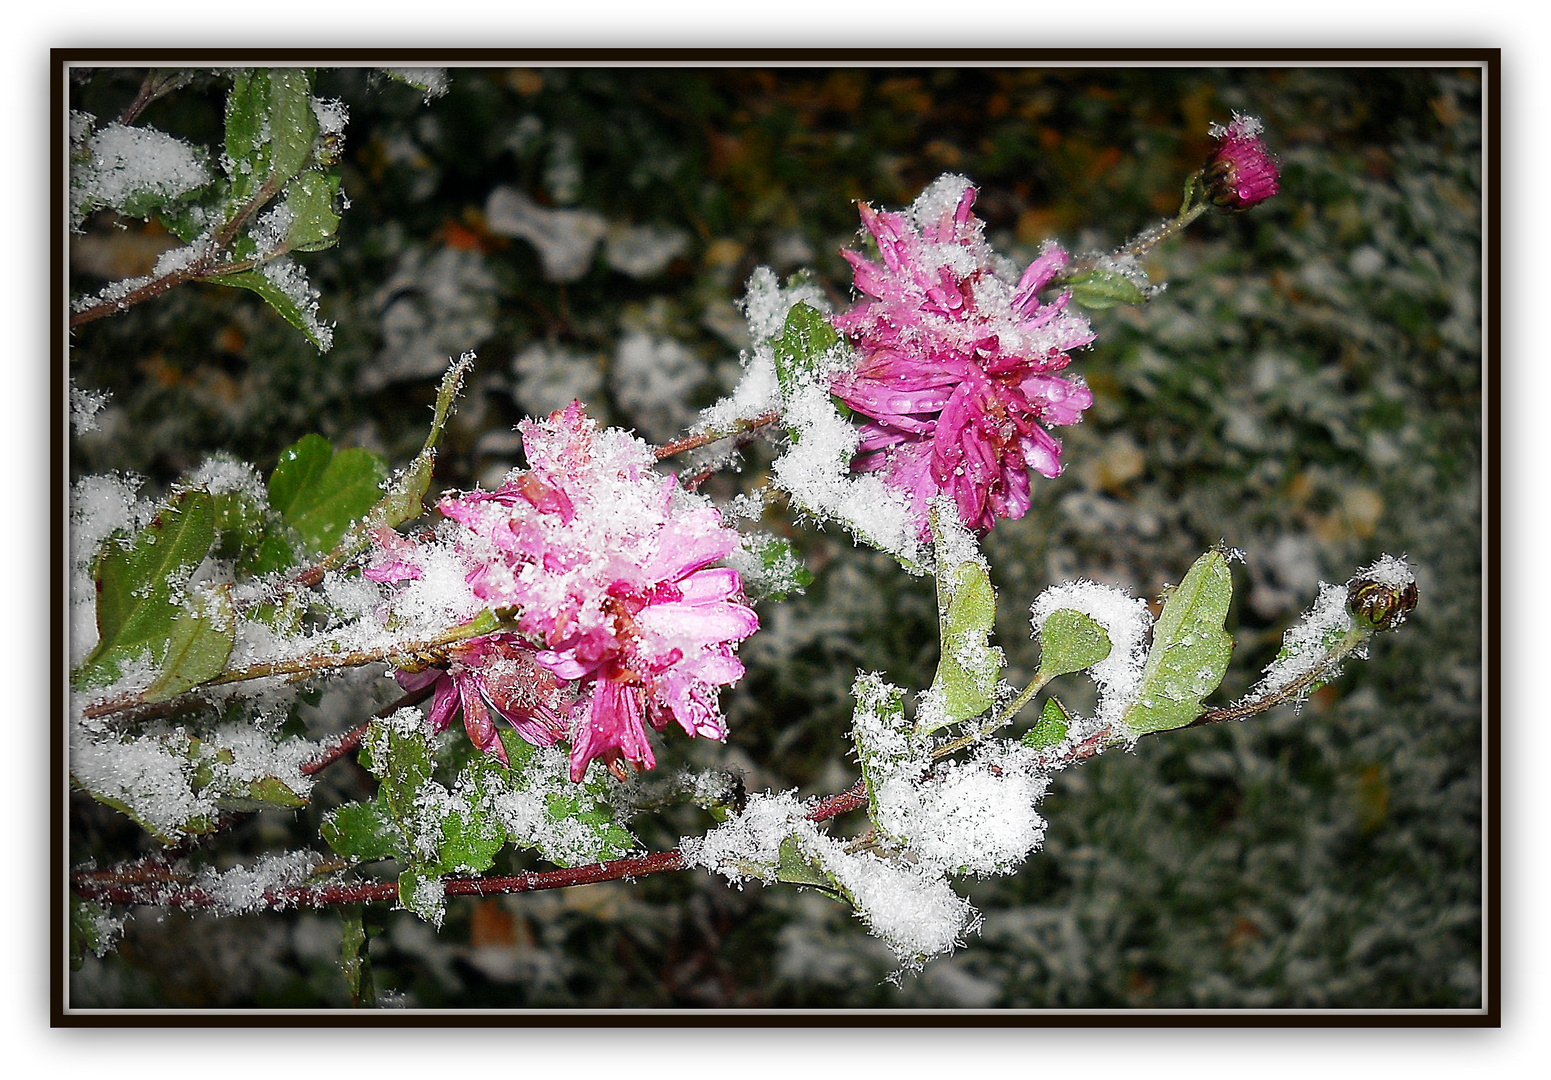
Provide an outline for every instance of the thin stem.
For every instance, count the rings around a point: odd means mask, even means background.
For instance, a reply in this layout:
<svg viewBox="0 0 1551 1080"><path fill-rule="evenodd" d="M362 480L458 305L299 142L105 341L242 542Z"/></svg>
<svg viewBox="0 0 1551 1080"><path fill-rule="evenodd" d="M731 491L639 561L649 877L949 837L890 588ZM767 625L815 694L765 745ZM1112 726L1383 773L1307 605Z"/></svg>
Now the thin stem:
<svg viewBox="0 0 1551 1080"><path fill-rule="evenodd" d="M1337 668L1360 646L1372 636L1372 632L1354 626L1328 655L1307 672L1275 691L1259 699L1241 701L1229 706L1205 711L1187 726L1201 726L1249 717L1299 697L1306 689L1333 677Z"/></svg>
<svg viewBox="0 0 1551 1080"><path fill-rule="evenodd" d="M779 420L781 415L778 409L738 423L732 430L710 431L693 434L655 448L653 452L658 461L686 451L695 449L737 436L750 434Z"/></svg>
<svg viewBox="0 0 1551 1080"><path fill-rule="evenodd" d="M344 652L320 654L254 664L225 672L203 683L199 688L169 700L199 702L207 690L213 687L277 676L308 676L382 661L390 658L431 652L459 641L496 632L507 627L499 623L494 627L465 624L430 638L415 642L403 642ZM163 708L167 703L145 701L142 693L131 693L89 705L81 711L85 718L94 719L140 708Z"/></svg>
<svg viewBox="0 0 1551 1080"><path fill-rule="evenodd" d="M242 226L275 195L279 187L278 179L272 176L239 211L210 237L205 253L188 265L172 271L112 300L106 300L71 315L68 325L73 328L122 311L163 293L184 282L246 271L285 255L291 250L284 242L262 257L228 262L218 262Z"/></svg>
<svg viewBox="0 0 1551 1080"><path fill-rule="evenodd" d="M1128 258L1135 259L1147 253L1164 241L1181 232L1209 209L1212 204L1208 201L1203 201L1184 210L1177 216L1145 230L1109 255L1094 255L1079 259L1057 280L1056 284L1077 279L1097 268L1101 262L1113 259Z"/></svg>
<svg viewBox="0 0 1551 1080"><path fill-rule="evenodd" d="M932 753L933 760L938 760L966 747L979 742L1015 718L1025 705L1047 685L1053 676L1040 677L1036 675L1035 679L994 718L979 729L934 749Z"/></svg>

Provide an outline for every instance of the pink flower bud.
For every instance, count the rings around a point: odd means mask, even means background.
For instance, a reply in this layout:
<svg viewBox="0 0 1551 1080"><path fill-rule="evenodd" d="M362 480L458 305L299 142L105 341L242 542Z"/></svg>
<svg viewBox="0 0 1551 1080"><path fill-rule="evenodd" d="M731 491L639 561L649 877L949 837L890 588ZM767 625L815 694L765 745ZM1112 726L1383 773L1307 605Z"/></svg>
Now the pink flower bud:
<svg viewBox="0 0 1551 1080"><path fill-rule="evenodd" d="M1268 150L1260 136L1263 126L1259 118L1236 113L1228 126L1213 125L1209 133L1218 140L1218 145L1206 163L1202 175L1214 204L1233 211L1241 211L1275 195L1279 189L1278 161Z"/></svg>

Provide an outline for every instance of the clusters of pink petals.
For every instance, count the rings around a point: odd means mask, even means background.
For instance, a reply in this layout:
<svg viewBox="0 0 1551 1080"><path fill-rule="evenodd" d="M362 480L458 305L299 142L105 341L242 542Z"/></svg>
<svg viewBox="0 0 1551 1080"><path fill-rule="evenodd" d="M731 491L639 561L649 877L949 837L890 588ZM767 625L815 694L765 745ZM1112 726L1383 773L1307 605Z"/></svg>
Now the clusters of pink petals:
<svg viewBox="0 0 1551 1080"><path fill-rule="evenodd" d="M523 737L537 744L570 737L572 780L580 780L592 760L600 760L619 772L623 761L645 770L656 764L645 725L661 730L673 723L692 736L726 738L717 690L740 679L744 669L733 648L758 628L757 616L745 602L737 572L713 565L738 546L737 532L723 526L715 508L652 470L653 457L646 445L623 431L598 428L575 402L542 421L526 421L520 427L530 465L493 492L476 491L440 500L439 511L460 526L455 541L469 567L466 583L490 609L515 610L525 659L573 695L567 725L551 724L530 710L522 722L503 712ZM476 665L465 665L464 683L448 668L474 742L497 753L468 709L490 698L464 692L462 685L480 677ZM399 576L416 559L387 543L369 573L381 580Z"/></svg>
<svg viewBox="0 0 1551 1080"><path fill-rule="evenodd" d="M1269 151L1260 136L1263 126L1259 118L1236 113L1228 126L1213 125L1209 133L1219 141L1208 160L1203 173L1212 200L1218 205L1234 211L1246 209L1275 195L1279 189L1279 168L1277 160Z"/></svg>
<svg viewBox="0 0 1551 1080"><path fill-rule="evenodd" d="M1050 478L1061 473L1060 444L1047 428L1076 423L1094 399L1081 379L1055 374L1069 365L1069 351L1089 344L1095 336L1086 319L1067 310L1068 293L1044 304L1038 294L1068 263L1066 252L1050 243L1014 283L998 274L995 256L984 238L984 224L971 213L977 190L961 177L945 176L928 189L907 213L876 212L861 204L862 223L877 242L881 263L843 251L853 268L855 285L867 297L832 320L859 353L856 368L833 378L831 390L852 409L866 417L855 471L881 470L885 483L907 495L923 539L929 536L927 504L939 492L951 493L964 526L983 531L1000 519L1020 518L1030 507L1030 468Z"/></svg>
<svg viewBox="0 0 1551 1080"><path fill-rule="evenodd" d="M534 651L511 634L492 634L449 648L445 665L414 672L401 670L395 675L402 688L412 691L435 686L427 722L435 733L445 730L460 711L470 740L480 749L507 763L506 751L498 736L495 717L504 718L524 740L534 745L551 745L566 734L565 719L572 704L557 677L534 662Z"/></svg>

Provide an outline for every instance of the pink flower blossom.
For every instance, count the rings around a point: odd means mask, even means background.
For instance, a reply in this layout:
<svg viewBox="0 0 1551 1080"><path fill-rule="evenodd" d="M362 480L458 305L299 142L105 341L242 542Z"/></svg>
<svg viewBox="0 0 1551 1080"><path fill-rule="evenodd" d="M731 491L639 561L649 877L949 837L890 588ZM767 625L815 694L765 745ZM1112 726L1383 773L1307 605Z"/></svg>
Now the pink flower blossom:
<svg viewBox="0 0 1551 1080"><path fill-rule="evenodd" d="M862 203L860 217L878 245L881 265L847 250L857 288L868 297L832 320L860 354L855 368L832 379L832 392L865 418L855 471L881 470L886 483L908 496L923 539L928 538L927 502L940 491L950 492L965 526L986 531L1000 518L1020 518L1030 506L1029 468L1051 478L1061 473L1060 444L1046 429L1078 422L1094 398L1080 379L1055 375L1071 361L1068 352L1094 340L1087 320L1066 310L1069 293L1043 304L1037 294L1067 265L1067 254L1051 242L1013 284L984 238L984 224L970 212L977 192L964 178L949 175L932 184L906 213L876 212Z"/></svg>
<svg viewBox="0 0 1551 1080"><path fill-rule="evenodd" d="M550 746L566 733L565 717L573 703L553 674L534 663L534 652L509 634L493 634L448 647L446 663L417 672L397 671L396 679L405 690L412 691L435 685L428 722L434 732L444 731L461 710L467 734L475 746L507 763L507 754L496 732L495 717L503 718L531 745Z"/></svg>
<svg viewBox="0 0 1551 1080"><path fill-rule="evenodd" d="M737 532L724 527L714 507L652 471L653 457L646 445L624 432L598 429L577 402L544 420L520 425L531 469L510 478L499 490L442 499L440 512L466 529L460 545L473 565L466 578L475 595L493 608L516 609L518 629L535 644L534 663L590 692L572 711L571 777L578 781L594 758L619 771L622 760L645 770L656 763L643 723L661 730L674 722L688 734L723 739L727 732L717 700L717 688L735 682L744 673L732 647L759 627L755 613L744 603L737 572L710 566L737 547Z"/></svg>
<svg viewBox="0 0 1551 1080"><path fill-rule="evenodd" d="M1236 211L1243 210L1275 195L1279 189L1279 171L1277 159L1270 153L1260 135L1264 124L1256 117L1235 113L1232 122L1226 126L1213 124L1209 133L1219 141L1204 169L1203 176L1214 204Z"/></svg>

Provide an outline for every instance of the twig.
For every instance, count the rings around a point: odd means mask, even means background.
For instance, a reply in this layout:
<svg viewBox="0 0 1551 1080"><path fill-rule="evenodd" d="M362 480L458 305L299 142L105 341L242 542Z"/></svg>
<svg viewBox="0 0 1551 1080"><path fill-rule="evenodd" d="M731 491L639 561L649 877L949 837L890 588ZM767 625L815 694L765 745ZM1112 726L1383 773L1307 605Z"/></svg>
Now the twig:
<svg viewBox="0 0 1551 1080"><path fill-rule="evenodd" d="M731 430L719 431L710 431L693 434L655 448L653 452L658 461L689 450L695 449L730 438L750 434L779 420L781 415L778 409L744 421Z"/></svg>

